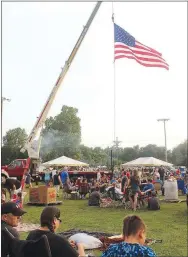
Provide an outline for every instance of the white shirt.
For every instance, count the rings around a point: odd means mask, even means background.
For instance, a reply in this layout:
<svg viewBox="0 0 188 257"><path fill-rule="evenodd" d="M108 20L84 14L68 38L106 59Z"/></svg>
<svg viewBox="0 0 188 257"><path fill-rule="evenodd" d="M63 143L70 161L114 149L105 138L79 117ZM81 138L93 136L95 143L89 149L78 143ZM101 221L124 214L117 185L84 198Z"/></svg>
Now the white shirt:
<svg viewBox="0 0 188 257"><path fill-rule="evenodd" d="M56 173L56 172L55 168L53 171L52 169L52 179Z"/></svg>

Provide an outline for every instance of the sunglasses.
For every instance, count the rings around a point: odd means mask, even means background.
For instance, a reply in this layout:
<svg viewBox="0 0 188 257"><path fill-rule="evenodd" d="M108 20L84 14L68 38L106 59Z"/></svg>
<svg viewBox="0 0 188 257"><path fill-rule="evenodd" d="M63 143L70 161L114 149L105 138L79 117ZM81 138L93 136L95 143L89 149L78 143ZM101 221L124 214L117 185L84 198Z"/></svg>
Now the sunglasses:
<svg viewBox="0 0 188 257"><path fill-rule="evenodd" d="M63 221L59 218L56 219L61 223Z"/></svg>

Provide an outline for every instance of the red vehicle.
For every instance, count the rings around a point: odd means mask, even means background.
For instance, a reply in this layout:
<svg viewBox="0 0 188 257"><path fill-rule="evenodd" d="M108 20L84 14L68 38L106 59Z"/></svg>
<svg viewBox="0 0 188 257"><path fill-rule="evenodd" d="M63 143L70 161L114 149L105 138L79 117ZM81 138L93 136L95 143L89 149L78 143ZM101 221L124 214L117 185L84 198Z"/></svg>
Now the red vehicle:
<svg viewBox="0 0 188 257"><path fill-rule="evenodd" d="M36 168L38 163L39 163L39 160L36 159L36 160L30 158L26 159L17 159L12 161L9 165L3 166L2 165L1 170L2 176L7 176L7 173L9 177L15 177L20 180L22 179L23 174L29 170L30 170L32 176L35 176L36 172Z"/></svg>

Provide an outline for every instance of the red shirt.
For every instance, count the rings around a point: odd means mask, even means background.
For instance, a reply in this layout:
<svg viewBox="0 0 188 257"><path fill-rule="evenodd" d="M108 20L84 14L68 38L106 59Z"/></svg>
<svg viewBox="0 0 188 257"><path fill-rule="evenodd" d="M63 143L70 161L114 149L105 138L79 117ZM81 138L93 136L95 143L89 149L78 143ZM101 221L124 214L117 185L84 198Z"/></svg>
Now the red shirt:
<svg viewBox="0 0 188 257"><path fill-rule="evenodd" d="M126 172L126 175L129 179L130 177L130 172Z"/></svg>

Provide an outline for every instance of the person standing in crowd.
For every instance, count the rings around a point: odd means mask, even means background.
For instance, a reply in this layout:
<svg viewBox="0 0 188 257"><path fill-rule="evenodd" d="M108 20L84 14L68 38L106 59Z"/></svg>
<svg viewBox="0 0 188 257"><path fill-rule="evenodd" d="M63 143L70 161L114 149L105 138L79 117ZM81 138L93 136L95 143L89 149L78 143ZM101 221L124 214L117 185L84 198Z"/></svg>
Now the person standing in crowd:
<svg viewBox="0 0 188 257"><path fill-rule="evenodd" d="M52 257L60 257L64 256L67 257L71 257L86 256L84 251L84 247L83 244L79 243L71 242L71 243L68 241L63 237L55 233L59 227L61 222L60 215L60 211L58 208L51 206L47 206L49 207L44 208L41 214L40 220L41 226L39 229L30 232L27 238L27 240L38 240L42 235L46 235L47 236L50 247L51 253L52 253ZM78 252L72 247L76 246L78 250Z"/></svg>
<svg viewBox="0 0 188 257"><path fill-rule="evenodd" d="M130 171L128 170L127 169L126 174L126 175L129 180L130 176Z"/></svg>
<svg viewBox="0 0 188 257"><path fill-rule="evenodd" d="M29 172L27 172L25 176L25 184L30 186L28 187L31 188L32 188L32 185L31 180L33 180Z"/></svg>
<svg viewBox="0 0 188 257"><path fill-rule="evenodd" d="M19 235L17 231L14 227L17 227L21 216L25 214L26 212L19 207L16 203L12 202L6 202L1 205L1 257L8 257L9 255L8 243L4 237L3 230L7 229L15 238L19 238Z"/></svg>
<svg viewBox="0 0 188 257"><path fill-rule="evenodd" d="M37 187L40 181L40 178L39 171L36 171L35 183Z"/></svg>
<svg viewBox="0 0 188 257"><path fill-rule="evenodd" d="M47 187L49 186L50 182L50 171L48 170L46 171L45 172L44 180Z"/></svg>
<svg viewBox="0 0 188 257"><path fill-rule="evenodd" d="M101 176L101 174L99 170L98 169L97 176L97 182L100 182Z"/></svg>
<svg viewBox="0 0 188 257"><path fill-rule="evenodd" d="M164 181L165 173L164 167L162 166L161 166L158 171L158 172L160 176L160 180L163 181Z"/></svg>
<svg viewBox="0 0 188 257"><path fill-rule="evenodd" d="M157 168L156 168L153 175L153 180L156 181L160 178L160 175Z"/></svg>
<svg viewBox="0 0 188 257"><path fill-rule="evenodd" d="M57 197L59 197L60 184L59 179L59 173L57 170L56 173L53 177L53 184L56 190Z"/></svg>
<svg viewBox="0 0 188 257"><path fill-rule="evenodd" d="M137 202L138 194L140 191L140 186L139 188L140 182L140 177L138 176L138 172L136 169L133 174L135 174L130 178L128 188L129 186L129 199L131 203L132 208L135 212L137 207Z"/></svg>
<svg viewBox="0 0 188 257"><path fill-rule="evenodd" d="M59 181L62 186L62 188L66 185L69 178L68 171L67 167L64 167L62 171L60 172L59 177Z"/></svg>
<svg viewBox="0 0 188 257"><path fill-rule="evenodd" d="M52 168L52 181L54 176L55 175L57 170L54 168Z"/></svg>
<svg viewBox="0 0 188 257"><path fill-rule="evenodd" d="M127 187L128 182L128 178L126 174L126 172L124 172L121 183L121 192L124 193L125 192L125 188Z"/></svg>
<svg viewBox="0 0 188 257"><path fill-rule="evenodd" d="M143 221L139 216L133 215L135 216L128 216L124 219L123 224L123 237L124 241L120 243L112 244L109 247L106 251L104 251L101 257L119 257L117 256L130 257L132 256L137 257L156 257L156 255L154 251L150 248L146 246L145 247L146 233L146 226Z"/></svg>

